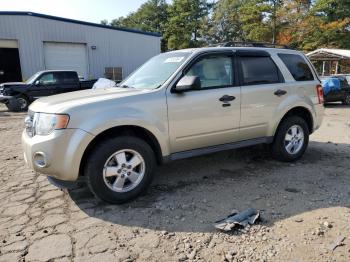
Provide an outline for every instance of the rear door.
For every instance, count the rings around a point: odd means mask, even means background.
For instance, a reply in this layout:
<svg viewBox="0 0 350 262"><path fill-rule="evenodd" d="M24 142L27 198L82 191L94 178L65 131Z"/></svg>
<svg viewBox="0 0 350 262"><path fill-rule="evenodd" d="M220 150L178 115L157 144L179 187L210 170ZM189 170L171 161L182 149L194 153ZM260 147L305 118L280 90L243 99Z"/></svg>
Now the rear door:
<svg viewBox="0 0 350 262"><path fill-rule="evenodd" d="M55 94L70 92L79 90L80 85L79 82L78 76L76 72L72 72L68 71L66 72L62 71L64 72L57 72L58 84L55 91L57 93Z"/></svg>
<svg viewBox="0 0 350 262"><path fill-rule="evenodd" d="M289 91L285 85L283 77L274 61L268 52L260 50L241 50L237 52L237 59L239 70L239 76L241 88L241 105L240 140L267 137L269 123L273 117L276 109L281 102L285 99L288 92Z"/></svg>

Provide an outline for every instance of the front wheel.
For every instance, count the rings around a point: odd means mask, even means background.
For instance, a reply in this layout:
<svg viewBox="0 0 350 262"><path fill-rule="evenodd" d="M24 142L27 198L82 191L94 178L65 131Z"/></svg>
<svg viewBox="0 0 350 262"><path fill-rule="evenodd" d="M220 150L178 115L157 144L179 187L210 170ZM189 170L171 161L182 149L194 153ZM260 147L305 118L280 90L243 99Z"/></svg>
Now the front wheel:
<svg viewBox="0 0 350 262"><path fill-rule="evenodd" d="M344 99L343 102L343 104L348 105L350 105L350 94L347 94Z"/></svg>
<svg viewBox="0 0 350 262"><path fill-rule="evenodd" d="M9 110L10 111L15 112L26 111L28 108L29 104L29 100L24 96L20 96L18 97L12 98L7 101L6 105Z"/></svg>
<svg viewBox="0 0 350 262"><path fill-rule="evenodd" d="M275 136L274 141L271 146L272 156L276 159L285 162L291 162L296 160L300 158L304 153L307 147L309 140L309 130L307 124L304 119L297 116L292 116L283 120L278 129Z"/></svg>
<svg viewBox="0 0 350 262"><path fill-rule="evenodd" d="M107 202L117 204L126 202L135 198L146 191L152 180L156 161L153 150L145 141L136 137L126 136L105 140L96 146L88 158L85 167L85 174L89 188L94 194L98 198Z"/></svg>

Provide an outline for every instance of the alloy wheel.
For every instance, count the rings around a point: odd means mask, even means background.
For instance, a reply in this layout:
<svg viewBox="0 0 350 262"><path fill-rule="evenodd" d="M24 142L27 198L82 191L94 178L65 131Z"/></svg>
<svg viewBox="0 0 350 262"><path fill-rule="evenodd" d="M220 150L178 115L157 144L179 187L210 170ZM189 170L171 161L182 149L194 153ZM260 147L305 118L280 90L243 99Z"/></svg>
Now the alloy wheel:
<svg viewBox="0 0 350 262"><path fill-rule="evenodd" d="M139 185L143 178L145 173L145 161L139 153L134 150L130 149L124 149L116 152L109 157L104 166L103 171L103 176L105 184L112 190L116 192L122 193L127 192L133 189L138 185Z"/></svg>
<svg viewBox="0 0 350 262"><path fill-rule="evenodd" d="M289 154L296 154L300 151L304 144L304 133L302 127L298 125L294 125L290 127L286 133L284 141L284 145L286 150Z"/></svg>

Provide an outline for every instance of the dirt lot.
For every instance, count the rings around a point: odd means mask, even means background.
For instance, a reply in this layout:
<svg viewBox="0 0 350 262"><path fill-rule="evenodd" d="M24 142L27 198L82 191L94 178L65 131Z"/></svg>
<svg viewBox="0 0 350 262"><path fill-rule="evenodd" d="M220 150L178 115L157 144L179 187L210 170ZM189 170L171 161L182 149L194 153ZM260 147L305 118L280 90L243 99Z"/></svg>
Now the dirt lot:
<svg viewBox="0 0 350 262"><path fill-rule="evenodd" d="M350 107L336 105L327 108L322 128L312 135L310 145L304 157L294 165L273 161L262 147L254 147L174 162L159 168L152 187L147 195L127 205L114 206L96 201L84 186L67 192L57 189L49 184L46 178L30 171L24 165L20 143L24 113L8 113L4 107L0 106L0 253L0 261L182 261L186 260L203 261L350 261ZM263 221L245 230L238 230L228 234L216 231L211 223L226 216L234 209L242 210L251 207L261 210ZM332 242L344 238L343 243L332 251Z"/></svg>

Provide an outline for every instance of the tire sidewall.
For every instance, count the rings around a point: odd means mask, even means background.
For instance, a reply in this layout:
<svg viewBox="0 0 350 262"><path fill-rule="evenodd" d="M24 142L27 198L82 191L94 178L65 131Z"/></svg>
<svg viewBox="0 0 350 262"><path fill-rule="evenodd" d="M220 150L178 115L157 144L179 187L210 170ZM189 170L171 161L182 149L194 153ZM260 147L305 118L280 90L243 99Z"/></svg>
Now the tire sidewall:
<svg viewBox="0 0 350 262"><path fill-rule="evenodd" d="M129 136L124 136L116 138L109 139L97 145L92 151L87 160L84 171L88 185L93 193L102 200L111 203L123 203L133 199L145 191L152 181L155 164L155 159L153 151L149 145L144 141L138 138ZM109 157L116 152L123 149L131 149L137 151L143 158L145 162L145 172L143 178L135 188L127 192L117 192L113 191L105 184L103 176L103 169L106 162Z"/></svg>
<svg viewBox="0 0 350 262"><path fill-rule="evenodd" d="M347 94L344 99L343 104L348 105L350 105L350 94Z"/></svg>
<svg viewBox="0 0 350 262"><path fill-rule="evenodd" d="M296 116L292 116L285 119L281 124L276 134L272 147L274 157L282 161L290 162L298 160L304 153L308 145L309 139L309 130L305 120L300 117ZM304 143L302 147L297 154L289 154L286 149L284 144L285 142L285 138L286 134L290 127L294 126L292 125L297 125L301 127L303 129L304 135Z"/></svg>
<svg viewBox="0 0 350 262"><path fill-rule="evenodd" d="M19 110L22 111L26 111L28 109L29 105L29 101L26 97L22 96L16 98L17 102L19 105ZM21 107L21 105L20 100L24 100L25 102L25 107Z"/></svg>

